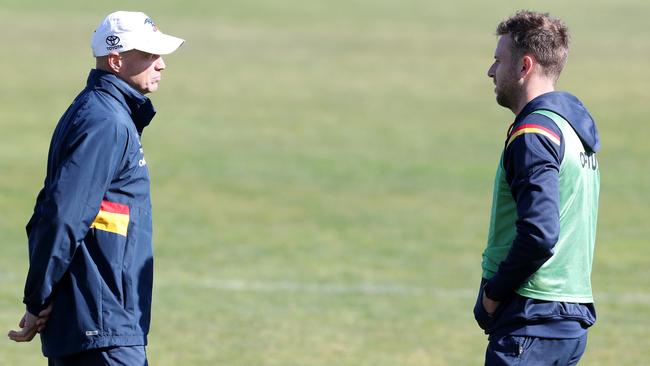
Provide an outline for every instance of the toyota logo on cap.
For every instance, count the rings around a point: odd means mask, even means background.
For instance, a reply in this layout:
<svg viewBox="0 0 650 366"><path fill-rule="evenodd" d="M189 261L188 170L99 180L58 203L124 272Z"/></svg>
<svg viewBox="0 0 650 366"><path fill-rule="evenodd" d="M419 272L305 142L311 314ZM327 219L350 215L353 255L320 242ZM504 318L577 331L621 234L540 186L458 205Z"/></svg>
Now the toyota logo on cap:
<svg viewBox="0 0 650 366"><path fill-rule="evenodd" d="M115 46L120 42L120 38L114 35L111 35L107 37L106 40L107 45L111 46Z"/></svg>

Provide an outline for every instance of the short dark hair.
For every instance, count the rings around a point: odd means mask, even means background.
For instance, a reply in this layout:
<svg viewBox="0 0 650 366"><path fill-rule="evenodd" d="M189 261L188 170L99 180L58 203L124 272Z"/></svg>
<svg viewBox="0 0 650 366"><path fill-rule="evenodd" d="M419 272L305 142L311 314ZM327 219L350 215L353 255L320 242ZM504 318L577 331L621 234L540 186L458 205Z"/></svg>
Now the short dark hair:
<svg viewBox="0 0 650 366"><path fill-rule="evenodd" d="M570 37L568 27L558 18L553 17L548 13L542 13L525 10L521 10L499 23L496 30L497 36L511 35L513 43L513 57L520 57L527 53L531 54L543 68L545 73L557 80L566 63L568 55Z"/></svg>

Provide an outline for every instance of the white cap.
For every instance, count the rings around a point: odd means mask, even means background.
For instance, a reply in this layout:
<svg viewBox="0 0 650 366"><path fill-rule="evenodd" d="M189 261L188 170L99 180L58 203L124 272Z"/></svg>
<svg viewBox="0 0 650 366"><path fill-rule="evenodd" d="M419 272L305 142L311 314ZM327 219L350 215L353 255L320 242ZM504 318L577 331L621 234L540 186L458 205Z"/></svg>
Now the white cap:
<svg viewBox="0 0 650 366"><path fill-rule="evenodd" d="M184 43L183 39L168 35L162 33L152 19L142 12L135 12L117 11L106 16L96 29L92 37L91 46L95 57L105 56L114 51L119 53L135 49L152 54L161 55L172 53Z"/></svg>

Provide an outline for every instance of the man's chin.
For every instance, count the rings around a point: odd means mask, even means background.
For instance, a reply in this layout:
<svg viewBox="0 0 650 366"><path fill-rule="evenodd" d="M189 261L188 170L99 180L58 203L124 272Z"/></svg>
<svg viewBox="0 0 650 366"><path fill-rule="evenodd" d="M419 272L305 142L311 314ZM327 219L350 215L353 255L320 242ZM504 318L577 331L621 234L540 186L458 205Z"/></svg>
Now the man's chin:
<svg viewBox="0 0 650 366"><path fill-rule="evenodd" d="M511 101L507 98L501 94L498 94L497 92L496 99L496 100L499 105L508 109L511 109L512 105Z"/></svg>
<svg viewBox="0 0 650 366"><path fill-rule="evenodd" d="M155 84L151 84L145 89L141 91L142 94L146 94L151 93L157 91L158 87L158 85L156 82Z"/></svg>

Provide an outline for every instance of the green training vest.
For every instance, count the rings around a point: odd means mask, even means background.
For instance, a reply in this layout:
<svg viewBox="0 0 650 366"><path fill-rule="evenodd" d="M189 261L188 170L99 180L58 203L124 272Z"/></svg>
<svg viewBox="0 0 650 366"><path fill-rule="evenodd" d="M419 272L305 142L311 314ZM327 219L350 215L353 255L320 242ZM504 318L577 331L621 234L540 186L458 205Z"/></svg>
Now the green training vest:
<svg viewBox="0 0 650 366"><path fill-rule="evenodd" d="M564 157L560 165L559 177L560 211L560 229L559 238L554 248L554 255L515 292L529 298L551 301L592 303L591 274L596 232L600 177L598 164L595 153L586 153L581 141L569 123L556 113L544 109L532 112L549 117L561 130L565 143ZM502 153L495 180L492 207L487 247L483 254L483 277L488 279L494 276L500 263L505 259L516 235L516 223L517 217L516 204L511 194L510 187L506 180Z"/></svg>

